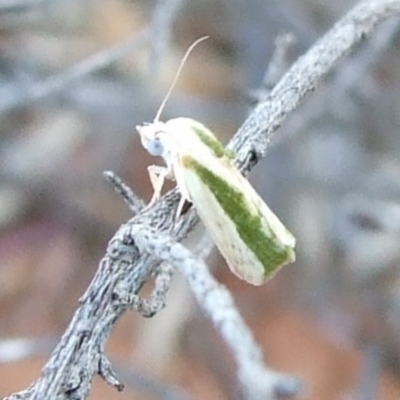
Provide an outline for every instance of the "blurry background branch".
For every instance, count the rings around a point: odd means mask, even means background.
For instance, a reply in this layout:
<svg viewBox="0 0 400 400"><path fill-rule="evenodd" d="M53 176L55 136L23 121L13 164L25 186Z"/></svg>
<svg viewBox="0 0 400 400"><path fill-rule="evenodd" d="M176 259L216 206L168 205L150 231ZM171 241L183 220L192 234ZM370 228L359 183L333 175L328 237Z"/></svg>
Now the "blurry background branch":
<svg viewBox="0 0 400 400"><path fill-rule="evenodd" d="M76 64L69 69L58 74L47 78L23 90L21 98L17 98L13 103L3 104L0 113L10 112L18 108L27 106L30 102L39 100L65 88L88 75L93 74L106 68L112 64L128 56L137 52L148 44L151 38L152 56L150 64L152 70L158 61L155 57L156 53L160 58L168 45L172 23L184 0L160 0L154 12L153 19L148 28L139 33L135 33L123 42L109 49L100 52Z"/></svg>
<svg viewBox="0 0 400 400"><path fill-rule="evenodd" d="M14 12L25 11L30 8L36 7L41 5L46 0L1 0L0 3L0 13Z"/></svg>

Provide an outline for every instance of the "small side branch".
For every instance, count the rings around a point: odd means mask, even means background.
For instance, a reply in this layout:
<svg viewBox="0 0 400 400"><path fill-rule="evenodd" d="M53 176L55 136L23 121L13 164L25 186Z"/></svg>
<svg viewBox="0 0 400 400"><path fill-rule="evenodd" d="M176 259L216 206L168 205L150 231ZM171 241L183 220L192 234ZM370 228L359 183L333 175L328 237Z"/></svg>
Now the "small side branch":
<svg viewBox="0 0 400 400"><path fill-rule="evenodd" d="M121 178L111 171L107 171L103 173L103 174L106 179L113 185L115 191L123 198L130 209L134 215L138 213L144 209L145 204L132 190Z"/></svg>
<svg viewBox="0 0 400 400"><path fill-rule="evenodd" d="M132 239L138 247L141 253L149 253L163 261L176 267L182 272L187 280L196 299L203 310L212 321L233 353L238 367L238 377L244 397L251 400L261 399L274 399L279 393L292 396L298 393L300 386L298 381L293 378L268 370L263 363L263 353L261 348L257 345L251 332L236 308L230 292L216 281L203 261L198 258L183 245L172 240L170 236L159 234L156 230L137 225L131 229Z"/></svg>

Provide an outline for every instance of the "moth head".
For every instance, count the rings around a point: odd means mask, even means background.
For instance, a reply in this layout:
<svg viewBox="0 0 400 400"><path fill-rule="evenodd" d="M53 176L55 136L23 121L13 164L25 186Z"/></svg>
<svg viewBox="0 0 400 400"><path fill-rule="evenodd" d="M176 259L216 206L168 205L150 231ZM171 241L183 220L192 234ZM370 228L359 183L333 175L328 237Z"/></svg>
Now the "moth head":
<svg viewBox="0 0 400 400"><path fill-rule="evenodd" d="M165 136L166 132L165 123L161 122L156 122L135 126L140 136L143 147L153 156L163 156L166 150L165 145Z"/></svg>

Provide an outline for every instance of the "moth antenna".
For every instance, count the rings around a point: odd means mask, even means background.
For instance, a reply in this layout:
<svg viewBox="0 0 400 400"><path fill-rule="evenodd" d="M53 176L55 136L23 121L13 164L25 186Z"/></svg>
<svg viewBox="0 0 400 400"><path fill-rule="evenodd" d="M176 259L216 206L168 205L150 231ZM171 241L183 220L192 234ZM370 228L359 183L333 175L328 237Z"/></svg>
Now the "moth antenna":
<svg viewBox="0 0 400 400"><path fill-rule="evenodd" d="M187 50L181 61L177 71L171 84L168 90L166 95L163 100L157 112L155 117L154 122L158 122L168 100L176 84L184 66L190 54L195 47L200 43L209 38L209 36L205 36L200 38L193 42Z"/></svg>

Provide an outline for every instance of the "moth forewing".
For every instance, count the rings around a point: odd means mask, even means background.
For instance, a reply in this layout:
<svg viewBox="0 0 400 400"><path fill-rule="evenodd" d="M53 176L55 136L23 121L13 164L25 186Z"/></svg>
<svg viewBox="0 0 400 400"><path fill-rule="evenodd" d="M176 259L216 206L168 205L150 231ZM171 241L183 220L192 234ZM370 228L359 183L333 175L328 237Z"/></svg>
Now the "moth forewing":
<svg viewBox="0 0 400 400"><path fill-rule="evenodd" d="M184 146L179 146L179 152L185 187L203 222L233 272L242 279L255 285L260 285L270 279L279 268L295 259L294 249L295 239L258 195L250 184L231 163L226 155L215 156L214 150L210 148L192 152ZM187 129L192 130L188 124ZM193 134L188 132L189 136Z"/></svg>

